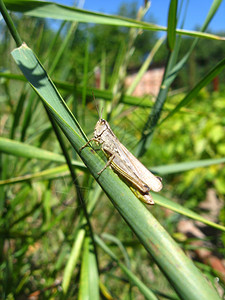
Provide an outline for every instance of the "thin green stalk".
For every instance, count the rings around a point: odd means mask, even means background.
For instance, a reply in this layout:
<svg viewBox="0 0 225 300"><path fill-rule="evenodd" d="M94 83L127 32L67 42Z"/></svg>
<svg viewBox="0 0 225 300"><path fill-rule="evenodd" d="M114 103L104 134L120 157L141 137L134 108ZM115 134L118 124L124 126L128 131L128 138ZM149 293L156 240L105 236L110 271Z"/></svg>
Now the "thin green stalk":
<svg viewBox="0 0 225 300"><path fill-rule="evenodd" d="M78 179L72 164L67 150L65 146L65 144L62 138L61 132L60 132L58 127L55 123L55 121L50 114L46 107L45 107L49 118L62 150L63 154L64 155L69 168L73 183L75 190L77 194L77 198L80 202L80 207L83 209L85 218L87 222L90 235L92 242L93 242L94 250L96 257L97 266L99 266L98 261L97 249L96 246L94 238L93 231L88 212L87 211L86 204L83 197Z"/></svg>
<svg viewBox="0 0 225 300"><path fill-rule="evenodd" d="M88 226L93 245L94 245L94 250L96 255L96 259L97 265L98 267L98 260L97 251L94 239L92 227L90 222L88 213L86 209L85 202L82 196L81 190L80 189L78 180L73 168L71 161L66 148L60 132L52 116L47 109L45 105L44 106L45 108L55 133L58 139L61 148L64 155L70 171L71 175L79 201L81 201L81 206L83 209L85 217L87 221ZM16 44L17 42L19 47L22 43L22 41L17 31L16 30L12 20L9 15L4 5L3 1L0 1L0 7L6 22L7 22L7 26L9 24L11 34L13 31L13 38L17 38L15 40Z"/></svg>
<svg viewBox="0 0 225 300"><path fill-rule="evenodd" d="M128 40L127 44L123 44L122 46L122 50L120 53L119 60L118 62L119 66L117 74L114 74L115 81L113 86L111 86L111 88L113 92L113 97L109 108L107 112L108 114L108 118L106 119L110 119L112 112L115 107L117 107L117 109L116 113L122 108L116 105L121 101L121 88L125 79L127 70L127 67L130 59L133 54L134 50L135 50L134 45L135 40L140 32L140 29L132 28L130 28L128 36ZM147 12L150 6L149 2L148 2L145 7L140 7L136 18L138 21L142 19Z"/></svg>
<svg viewBox="0 0 225 300"><path fill-rule="evenodd" d="M0 10L3 17L14 40L15 40L17 47L21 46L23 41L22 40L19 35L15 26L4 4L3 0L0 0Z"/></svg>
<svg viewBox="0 0 225 300"><path fill-rule="evenodd" d="M154 56L157 52L163 43L165 39L164 37L160 39L159 39L154 46L147 57L145 61L138 72L135 78L129 87L126 92L126 95L131 95L134 91L138 84L141 80L143 76L149 67L152 61Z"/></svg>
<svg viewBox="0 0 225 300"><path fill-rule="evenodd" d="M175 65L175 63L179 47L180 41L181 36L180 36L175 47L173 52L170 52L169 57L164 76L159 93L157 99L145 124L140 141L138 144L137 152L137 156L142 157L149 147L153 137L155 130L157 124L160 118L163 107L166 100L169 89L172 83L178 74L179 70L182 68L189 58L191 54L199 39L199 37L195 38L190 48L184 57ZM201 32L205 31L209 23L215 14L221 4L221 0L214 0L213 4L212 4L208 14L204 23L201 29ZM173 53L176 52L176 55ZM175 14L173 17L175 18Z"/></svg>
<svg viewBox="0 0 225 300"><path fill-rule="evenodd" d="M83 86L82 93L82 107L84 111L86 104L86 92L88 77L88 72L89 56L89 39L87 39L85 47L85 51L84 64Z"/></svg>
<svg viewBox="0 0 225 300"><path fill-rule="evenodd" d="M76 23L71 23L69 30L67 32L66 36L63 41L63 42L60 47L56 53L56 55L54 54L55 55L50 67L49 74L51 75L54 71L62 56L65 50L65 49L68 45L72 35L75 31L78 25L77 21Z"/></svg>

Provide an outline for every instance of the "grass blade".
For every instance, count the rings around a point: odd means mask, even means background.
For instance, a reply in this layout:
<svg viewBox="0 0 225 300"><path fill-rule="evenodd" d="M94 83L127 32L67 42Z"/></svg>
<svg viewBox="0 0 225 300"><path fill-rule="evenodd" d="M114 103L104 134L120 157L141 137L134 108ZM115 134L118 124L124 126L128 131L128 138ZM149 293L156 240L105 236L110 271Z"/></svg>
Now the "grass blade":
<svg viewBox="0 0 225 300"><path fill-rule="evenodd" d="M171 51L173 51L175 45L176 39L176 34L177 16L176 18L177 12L177 0L171 0L170 3L169 14L168 14L167 39L167 43L170 50Z"/></svg>
<svg viewBox="0 0 225 300"><path fill-rule="evenodd" d="M151 290L138 278L121 262L120 261L117 257L104 242L101 238L96 235L95 234L95 239L97 244L115 261L116 261L119 266L133 284L138 287L138 288L146 299L152 300L156 300L157 298Z"/></svg>
<svg viewBox="0 0 225 300"><path fill-rule="evenodd" d="M71 251L70 256L67 262L64 273L62 285L63 293L66 294L67 294L73 271L74 271L76 264L80 255L81 250L85 236L85 231L84 229L80 229L75 238L74 241Z"/></svg>
<svg viewBox="0 0 225 300"><path fill-rule="evenodd" d="M205 218L187 208L181 205L170 200L163 196L153 193L154 195L154 199L157 204L163 207L168 208L173 211L190 218L201 222L217 229L222 230L220 231L225 231L225 227L223 226L208 220Z"/></svg>
<svg viewBox="0 0 225 300"><path fill-rule="evenodd" d="M34 173L35 174L28 174L21 176L16 177L14 178L4 179L0 180L0 186L15 184L21 182L29 182L35 180L39 181L40 180L44 180L61 178L62 177L69 176L69 170L66 164L62 166L53 168Z"/></svg>
<svg viewBox="0 0 225 300"><path fill-rule="evenodd" d="M200 82L185 96L183 100L181 100L177 106L161 121L159 125L160 125L169 118L173 116L176 113L183 107L186 107L190 102L198 93L202 88L212 81L213 77L214 78L220 73L224 70L225 66L225 59L224 59L218 63Z"/></svg>
<svg viewBox="0 0 225 300"><path fill-rule="evenodd" d="M190 170L197 168L210 166L216 164L220 164L225 163L225 158L220 158L216 159L210 159L195 161L186 162L175 164L165 165L153 167L151 167L151 171L153 171L160 175L167 174L173 174L178 172L182 172Z"/></svg>
<svg viewBox="0 0 225 300"><path fill-rule="evenodd" d="M65 159L62 155L55 153L26 144L5 138L0 137L0 151L9 154L21 157L32 159L48 160L49 161L65 163ZM80 167L86 168L85 167L82 162L76 161L72 161L72 165Z"/></svg>
<svg viewBox="0 0 225 300"><path fill-rule="evenodd" d="M112 170L107 169L98 177L98 172L105 164L91 148L86 148L80 153L80 148L84 145L85 141L83 134L71 113L42 66L33 53L26 45L22 46L14 50L12 54L15 61L30 82L33 88L38 94L53 117L89 169L91 173L102 187L120 213L135 233L148 252L152 255L155 260L164 273L169 279L174 288L182 299L191 299L189 300L200 299L204 300L213 299L220 299L215 291L208 283L189 258L185 255L174 241L158 222L146 208L134 195L126 185L118 177Z"/></svg>
<svg viewBox="0 0 225 300"><path fill-rule="evenodd" d="M110 15L79 9L46 1L45 2L39 1L22 0L18 1L14 0L5 0L4 2L7 8L7 9L18 12L22 12L30 16L45 18L61 19L64 20L77 22L92 23L119 26L131 27L155 31L167 31L168 28L145 22L135 20L119 16ZM183 30L177 29L176 33L189 36L202 37L213 39L222 39L224 38L212 34L193 31L187 30Z"/></svg>

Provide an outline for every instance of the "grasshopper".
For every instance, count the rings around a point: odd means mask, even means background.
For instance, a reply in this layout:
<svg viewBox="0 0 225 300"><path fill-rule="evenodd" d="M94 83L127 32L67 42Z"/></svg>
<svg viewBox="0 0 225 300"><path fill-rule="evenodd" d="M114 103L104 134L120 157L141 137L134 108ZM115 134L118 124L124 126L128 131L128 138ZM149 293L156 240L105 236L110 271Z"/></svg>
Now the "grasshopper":
<svg viewBox="0 0 225 300"><path fill-rule="evenodd" d="M111 129L109 124L105 119L100 118L96 124L94 131L94 137L89 140L80 150L86 147L91 141L95 141L97 144L101 145L102 150L108 159L108 160L104 168L98 172L98 176L109 166L127 183L134 194L142 201L148 204L154 205L152 197L149 192L151 191L159 192L162 188L162 179L152 174L135 156L131 154L128 150L118 139Z"/></svg>

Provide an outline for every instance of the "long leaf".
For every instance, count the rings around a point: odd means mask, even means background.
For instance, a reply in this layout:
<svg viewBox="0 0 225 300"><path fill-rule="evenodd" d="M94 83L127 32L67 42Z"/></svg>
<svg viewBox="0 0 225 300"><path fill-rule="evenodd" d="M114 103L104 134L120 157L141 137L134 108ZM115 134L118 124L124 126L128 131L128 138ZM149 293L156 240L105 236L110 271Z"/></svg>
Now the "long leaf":
<svg viewBox="0 0 225 300"><path fill-rule="evenodd" d="M1 137L0 138L0 151L9 154L21 157L32 159L48 160L48 161L65 163L65 157L62 155L42 149L23 143L13 140ZM72 163L73 165L78 167L81 168L86 169L83 163L82 162L73 160Z"/></svg>
<svg viewBox="0 0 225 300"><path fill-rule="evenodd" d="M164 77L155 103L146 123L145 124L141 139L137 151L137 155L142 156L148 148L152 140L155 130L160 118L162 110L168 95L169 88L181 69L185 64L189 58L199 39L198 37L195 38L191 46L187 51L183 58L177 63L178 52L180 47L181 37L179 37L174 47L174 49L170 54L165 70ZM214 1L210 8L207 16L202 27L201 28L201 32L205 31L210 22L215 14L221 3L221 0L214 0Z"/></svg>
<svg viewBox="0 0 225 300"><path fill-rule="evenodd" d="M136 276L129 270L107 246L101 238L96 235L95 234L95 239L98 245L115 261L116 261L122 270L133 284L137 286L140 291L144 296L147 299L152 300L156 300L157 298L151 290Z"/></svg>
<svg viewBox="0 0 225 300"><path fill-rule="evenodd" d="M151 171L153 171L161 175L166 174L172 174L180 172L182 172L190 170L197 168L210 166L212 165L225 163L225 158L223 157L224 158L210 159L196 161L192 161L174 164L151 167Z"/></svg>
<svg viewBox="0 0 225 300"><path fill-rule="evenodd" d="M167 39L167 43L170 50L171 51L173 51L175 45L176 39L176 34L177 16L177 0L171 0L170 3L170 5L168 17L168 22Z"/></svg>
<svg viewBox="0 0 225 300"><path fill-rule="evenodd" d="M122 103L134 106L147 107L152 107L152 103L151 98L152 97L146 96L142 98L124 94L121 94L120 103ZM86 92L88 97L93 97L93 92L96 98L101 98L107 101L111 101L113 95L112 91L108 90L100 89L92 87L86 87ZM53 80L54 84L60 89L67 91L74 91L74 85L70 83L57 80ZM0 73L0 77L9 79L13 79L21 81L26 81L26 78L22 75L3 72L5 73ZM76 91L77 95L81 96L82 92L83 86L78 84L76 87Z"/></svg>
<svg viewBox="0 0 225 300"><path fill-rule="evenodd" d="M220 73L224 70L225 66L225 59L223 59L201 80L179 103L160 123L159 125L160 125L166 120L171 117L176 113L183 107L185 107L190 103L193 98L197 96L198 92L204 87L211 82L213 78L214 78Z"/></svg>
<svg viewBox="0 0 225 300"><path fill-rule="evenodd" d="M85 236L85 231L84 229L80 229L77 233L71 250L70 256L67 263L64 273L62 285L62 288L65 295L68 291L69 285L71 280L72 274L77 263L78 259L80 256L81 250Z"/></svg>
<svg viewBox="0 0 225 300"><path fill-rule="evenodd" d="M14 178L12 178L0 180L0 186L14 184L21 182L28 182L38 180L43 180L56 179L64 177L69 176L69 170L67 165L62 165L62 166L45 170L31 174L22 175Z"/></svg>
<svg viewBox="0 0 225 300"><path fill-rule="evenodd" d="M39 1L22 0L18 1L14 0L5 0L4 2L7 8L13 11L22 12L28 15L37 17L59 19L78 22L91 23L104 24L118 26L133 27L147 30L158 31L165 31L168 29L166 27L160 26L153 24L135 20L119 16L110 15L79 9L46 1L45 2ZM181 30L177 29L176 33L189 36L203 37L211 39L223 39L223 38L212 34L192 31L186 30Z"/></svg>
<svg viewBox="0 0 225 300"><path fill-rule="evenodd" d="M173 202L165 197L155 193L154 194L153 192L154 196L155 203L161 206L172 210L173 211L181 214L188 217L206 224L210 226L218 229L222 231L225 231L225 227L216 223L212 222L213 221L208 220L200 215L181 205L177 203Z"/></svg>
<svg viewBox="0 0 225 300"><path fill-rule="evenodd" d="M189 258L185 255L174 241L142 203L137 199L124 182L120 180L116 174L108 168L99 176L98 172L105 164L91 148L86 148L80 151L80 148L84 145L85 140L80 131L74 118L42 66L33 53L25 44L13 51L12 55L15 61L31 84L33 88L39 95L44 104L84 162L87 166L91 173L102 187L120 213L135 233L148 252L150 253L182 299L206 299L220 299L216 292L205 279Z"/></svg>

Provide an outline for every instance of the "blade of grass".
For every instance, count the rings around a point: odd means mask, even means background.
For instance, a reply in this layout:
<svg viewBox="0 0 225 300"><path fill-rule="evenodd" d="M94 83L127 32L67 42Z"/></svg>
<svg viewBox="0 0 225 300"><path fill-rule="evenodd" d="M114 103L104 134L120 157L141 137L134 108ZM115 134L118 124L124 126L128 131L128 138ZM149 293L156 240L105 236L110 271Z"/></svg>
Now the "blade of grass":
<svg viewBox="0 0 225 300"><path fill-rule="evenodd" d="M89 279L88 277L89 283L89 299L94 299L98 300L99 298L99 280L98 267L96 263L96 258L94 254L92 241L90 239L89 244L88 263L89 270L88 271Z"/></svg>
<svg viewBox="0 0 225 300"><path fill-rule="evenodd" d="M45 56L44 63L47 61L50 63L49 61L49 57L52 56L52 53L55 53L54 48L56 47L58 39L60 38L60 34L61 35L64 28L67 22L65 21L63 21L60 25L59 29L57 31L54 36L54 37L51 42L50 45L49 45Z"/></svg>
<svg viewBox="0 0 225 300"><path fill-rule="evenodd" d="M70 256L67 262L64 272L63 280L62 285L63 293L66 294L67 294L69 287L70 282L71 280L72 274L77 263L78 259L80 256L80 254L85 236L85 231L84 229L80 229L76 235L74 239L74 242L71 251Z"/></svg>
<svg viewBox="0 0 225 300"><path fill-rule="evenodd" d="M173 211L188 217L192 219L196 220L222 231L225 231L225 227L223 226L206 219L207 218L202 217L198 214L183 206L177 203L173 202L165 197L155 193L151 193L154 194L154 199L157 204L163 207L168 208Z"/></svg>
<svg viewBox="0 0 225 300"><path fill-rule="evenodd" d="M171 0L170 3L168 18L167 33L167 44L170 51L173 51L175 45L176 39L176 34L177 16L177 0Z"/></svg>
<svg viewBox="0 0 225 300"><path fill-rule="evenodd" d="M165 31L168 29L166 27L160 26L153 24L135 20L123 17L104 14L80 9L45 1L46 2L38 1L22 0L18 1L14 0L4 0L5 4L8 9L13 11L22 12L27 15L36 17L47 18L60 19L70 21L101 24L119 26L131 27L155 31ZM187 30L183 30L177 29L175 33L190 36L204 37L212 39L223 39L223 38L212 34L193 31Z"/></svg>
<svg viewBox="0 0 225 300"><path fill-rule="evenodd" d="M89 241L87 237L84 242L82 254L81 270L79 284L79 289L78 300L86 299L88 300L89 298L89 291L88 268L88 249Z"/></svg>
<svg viewBox="0 0 225 300"><path fill-rule="evenodd" d="M178 74L179 70L182 68L189 58L199 39L200 38L196 37L192 44L190 48L182 59L175 65L177 58L178 53L180 46L181 39L180 36L177 40L174 50L170 53L167 65L165 71L163 80L161 85L160 90L155 103L147 120L144 126L144 129L137 150L137 156L140 157L145 153L149 146L151 142L158 122L160 118L163 107L167 98L167 93L168 95L169 88L174 80ZM215 0L211 6L207 16L203 25L200 31L205 31L209 23L215 14L221 3L221 0Z"/></svg>
<svg viewBox="0 0 225 300"><path fill-rule="evenodd" d="M188 93L168 115L158 124L160 125L169 118L173 116L176 113L183 107L186 107L191 101L195 97L196 97L200 90L212 81L213 77L214 78L220 73L224 70L225 66L225 59L224 59L218 63L203 79Z"/></svg>
<svg viewBox="0 0 225 300"><path fill-rule="evenodd" d="M86 103L86 94L88 78L88 73L89 57L89 45L90 43L88 38L86 44L85 49L84 66L83 82L82 97L82 104L83 112L84 112L85 111ZM84 116L85 118L85 114L83 113L83 118Z"/></svg>
<svg viewBox="0 0 225 300"><path fill-rule="evenodd" d="M86 222L82 213L80 216L78 230L75 232L74 237L74 241L70 254L70 256L67 262L64 272L63 281L62 286L64 294L66 295L68 291L72 277L73 272L78 261L85 236L86 231L85 233L84 227ZM88 202L88 211L90 217L94 208L99 198L100 193L101 191L99 187L96 187L98 188L92 190L88 195L89 195ZM96 267L96 262L94 258L93 256L91 264L95 265L94 270ZM98 278L98 274L94 274L92 275L96 278L94 279ZM93 192L94 194L91 193Z"/></svg>
<svg viewBox="0 0 225 300"><path fill-rule="evenodd" d="M161 175L168 174L173 174L178 172L182 172L190 170L197 168L210 166L212 165L225 163L225 158L219 158L215 159L209 159L196 161L192 161L175 164L165 165L153 167L151 167L151 171L156 172L156 173Z"/></svg>
<svg viewBox="0 0 225 300"><path fill-rule="evenodd" d="M8 18L8 14L7 10L3 1L1 0L0 3L0 9L2 16L4 19L7 25L9 30L12 35L12 36L16 42L17 46L21 45L22 44L22 40L19 35L15 26L11 18Z"/></svg>
<svg viewBox="0 0 225 300"><path fill-rule="evenodd" d="M44 103L72 145L76 150L95 178L105 191L115 206L126 221L136 234L139 239L146 249L153 257L182 299L191 299L189 300L200 299L204 300L213 299L220 299L215 291L208 283L189 258L188 259L178 246L152 215L130 190L118 177L112 170L106 169L99 177L98 171L102 169L105 164L95 152L90 148L86 148L80 151L85 142L75 121L68 108L40 63L32 52L26 45L23 45L12 52L13 57L16 62Z"/></svg>
<svg viewBox="0 0 225 300"><path fill-rule="evenodd" d="M120 98L119 102L122 103L133 106L148 107L152 107L151 98L152 97L146 96L142 98L141 98L124 94L121 94L121 98ZM103 99L107 101L111 101L113 95L112 91L102 89L86 87L86 95L92 98L93 98L93 92L95 96L95 97ZM53 80L54 84L60 89L66 91L74 91L74 84L57 80ZM0 77L4 78L13 79L21 81L26 81L26 78L22 75L7 73L1 73L0 71ZM82 92L83 86L78 84L76 87L76 91L77 95L81 96Z"/></svg>
<svg viewBox="0 0 225 300"><path fill-rule="evenodd" d="M130 59L132 56L135 49L134 43L137 37L141 30L140 29L130 28L127 40L122 42L120 54L117 61L117 66L114 73L114 78L111 82L111 88L113 92L113 97L110 104L108 105L107 110L107 118L108 122L110 118L112 114L117 115L118 115L121 110L123 106L122 105L118 106L120 99L121 101L121 91L126 79L127 69ZM140 7L137 13L136 19L139 20L143 19L149 8L150 7L150 3L148 2L145 7Z"/></svg>
<svg viewBox="0 0 225 300"><path fill-rule="evenodd" d="M65 157L59 154L55 153L36 147L30 145L5 138L0 137L0 151L9 154L21 157L32 159L49 160L47 161L60 162L65 163ZM83 163L78 161L73 160L72 163L75 166L85 169L85 167Z"/></svg>
<svg viewBox="0 0 225 300"><path fill-rule="evenodd" d="M70 41L72 35L74 35L78 25L77 23L72 23L70 26L70 27L67 32L66 36L63 40L63 41L60 47L56 53L56 56L54 50L54 58L51 64L51 66L49 72L50 76L53 73L56 67L60 61L61 58L64 52ZM53 56L48 56L51 57Z"/></svg>
<svg viewBox="0 0 225 300"><path fill-rule="evenodd" d="M13 139L15 134L15 131L19 123L21 115L22 115L24 105L26 97L26 94L23 92L22 92L19 99L15 112L14 116L13 125L12 123L10 138Z"/></svg>
<svg viewBox="0 0 225 300"><path fill-rule="evenodd" d="M34 111L37 105L37 96L33 92L33 90L29 96L29 99L27 105L25 109L22 125L21 136L20 135L20 140L23 141L25 140L26 134L30 124L32 115L32 111Z"/></svg>
<svg viewBox="0 0 225 300"><path fill-rule="evenodd" d="M116 262L121 269L126 275L131 282L136 286L137 286L140 291L146 299L153 300L158 299L154 294L151 289L150 289L134 274L133 274L131 270L126 267L110 249L99 236L95 235L95 239L97 243L102 249L104 251Z"/></svg>
<svg viewBox="0 0 225 300"><path fill-rule="evenodd" d="M28 174L21 176L16 177L14 178L4 179L0 180L0 186L8 185L11 184L15 184L21 182L28 182L35 180L39 181L51 179L56 179L68 176L70 175L67 165L65 165L58 167L49 169L34 173L35 174Z"/></svg>
<svg viewBox="0 0 225 300"><path fill-rule="evenodd" d="M147 57L145 61L138 72L135 78L129 87L126 92L126 95L131 95L140 81L147 70L152 61L154 56L163 43L165 39L166 38L160 38L156 43Z"/></svg>
<svg viewBox="0 0 225 300"><path fill-rule="evenodd" d="M88 299L99 299L99 288L98 277L96 272L93 272L94 267L92 258L91 247L91 241L89 237L86 237L84 242L83 249L83 253L81 270L79 288L79 293L78 298L79 300ZM97 279L97 283L96 285L96 281Z"/></svg>

